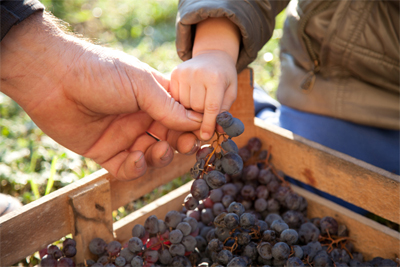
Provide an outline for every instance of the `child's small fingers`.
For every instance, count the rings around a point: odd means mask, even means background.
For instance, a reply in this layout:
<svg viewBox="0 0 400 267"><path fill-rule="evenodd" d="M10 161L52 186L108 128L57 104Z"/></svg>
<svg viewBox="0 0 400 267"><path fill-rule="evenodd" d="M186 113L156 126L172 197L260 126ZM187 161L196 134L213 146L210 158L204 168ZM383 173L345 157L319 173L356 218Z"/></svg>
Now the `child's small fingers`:
<svg viewBox="0 0 400 267"><path fill-rule="evenodd" d="M205 101L206 93L205 87L201 84L202 85L192 85L190 92L190 105L193 110L197 112L203 113L204 111L204 105Z"/></svg>

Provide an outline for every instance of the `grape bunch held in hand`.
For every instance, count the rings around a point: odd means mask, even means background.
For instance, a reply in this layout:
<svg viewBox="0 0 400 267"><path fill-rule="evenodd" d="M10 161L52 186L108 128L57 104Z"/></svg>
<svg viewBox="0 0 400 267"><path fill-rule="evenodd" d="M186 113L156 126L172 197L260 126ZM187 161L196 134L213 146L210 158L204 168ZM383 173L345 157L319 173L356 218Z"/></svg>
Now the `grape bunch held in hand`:
<svg viewBox="0 0 400 267"><path fill-rule="evenodd" d="M188 210L193 210L198 207L199 201L207 198L211 190L221 188L226 182L226 175L234 175L242 172L243 166L243 159L238 155L239 150L235 142L230 138L238 136L244 132L244 125L239 119L235 118L228 112L222 112L217 117L217 124L221 126L226 134L220 134L216 131L217 138L210 146L206 146L200 149L196 155L196 162L190 172L193 179L195 179L191 188L191 192L186 198L184 202L185 206ZM222 142L219 141L222 137Z"/></svg>

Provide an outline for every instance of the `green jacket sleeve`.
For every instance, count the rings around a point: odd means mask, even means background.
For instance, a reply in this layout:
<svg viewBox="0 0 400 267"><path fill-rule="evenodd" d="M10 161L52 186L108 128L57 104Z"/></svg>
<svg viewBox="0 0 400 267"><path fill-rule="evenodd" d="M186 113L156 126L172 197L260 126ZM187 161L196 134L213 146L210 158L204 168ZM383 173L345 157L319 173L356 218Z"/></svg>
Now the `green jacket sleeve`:
<svg viewBox="0 0 400 267"><path fill-rule="evenodd" d="M256 59L258 52L271 37L275 26L275 16L281 12L290 0L202 0L180 0L179 3L176 27L176 44L178 56L184 61L192 58L192 50L196 24L210 17L225 17L231 20L239 28L241 35L241 42L239 56L236 67L239 72L243 70L246 66Z"/></svg>

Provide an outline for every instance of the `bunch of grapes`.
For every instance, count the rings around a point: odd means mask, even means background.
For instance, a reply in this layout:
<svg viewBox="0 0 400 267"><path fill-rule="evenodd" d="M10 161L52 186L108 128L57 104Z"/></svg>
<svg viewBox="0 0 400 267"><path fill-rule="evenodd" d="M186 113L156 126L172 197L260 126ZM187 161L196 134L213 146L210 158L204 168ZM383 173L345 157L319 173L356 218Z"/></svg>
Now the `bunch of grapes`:
<svg viewBox="0 0 400 267"><path fill-rule="evenodd" d="M76 254L77 250L76 249L76 242L72 239L68 238L63 241L63 248L61 249L55 245L50 245L46 248L39 251L41 259L40 266L43 267L75 267L75 263L72 259Z"/></svg>
<svg viewBox="0 0 400 267"><path fill-rule="evenodd" d="M108 267L119 266L133 267L158 265L163 266L193 266L187 257L196 249L196 236L199 234L198 223L195 219L188 217L177 211L172 210L168 212L164 220L159 219L154 215L149 216L145 221L144 226L139 224L135 225L132 230L132 237L123 249L119 242L113 241L108 244L100 238L96 238L91 241L89 248L92 253L98 256L97 262L90 260L85 263L89 266L95 267L106 266Z"/></svg>
<svg viewBox="0 0 400 267"><path fill-rule="evenodd" d="M235 118L228 112L222 112L217 117L217 122L223 129L226 134L221 135L217 132L217 140L210 146L203 147L196 153L196 162L190 172L193 179L195 179L192 185L190 194L185 198L184 202L186 209L193 210L199 206L201 200L207 198L211 190L217 189L226 184L226 175L235 175L241 173L243 168L243 163L242 158L238 155L239 150L236 144L231 138L238 136L244 132L244 125L239 119ZM220 144L220 137L224 138Z"/></svg>

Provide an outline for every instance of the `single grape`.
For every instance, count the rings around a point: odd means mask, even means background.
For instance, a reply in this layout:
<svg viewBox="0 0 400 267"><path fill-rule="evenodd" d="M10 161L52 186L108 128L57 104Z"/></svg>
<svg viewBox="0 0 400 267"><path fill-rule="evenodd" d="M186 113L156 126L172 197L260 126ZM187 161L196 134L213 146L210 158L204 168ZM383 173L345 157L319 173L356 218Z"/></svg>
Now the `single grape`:
<svg viewBox="0 0 400 267"><path fill-rule="evenodd" d="M66 257L74 257L76 255L77 251L75 246L71 245L68 245L64 247L62 251Z"/></svg>
<svg viewBox="0 0 400 267"><path fill-rule="evenodd" d="M282 219L278 219L278 220L273 221L270 227L271 227L272 231L273 230L280 235L284 230L289 229L289 227Z"/></svg>
<svg viewBox="0 0 400 267"><path fill-rule="evenodd" d="M262 161L267 159L268 153L268 151L267 150L263 150L261 151L260 152L258 158L258 159Z"/></svg>
<svg viewBox="0 0 400 267"><path fill-rule="evenodd" d="M185 254L185 249L184 245L183 245L179 243L177 244L173 244L169 247L169 251L172 257L173 256L184 256Z"/></svg>
<svg viewBox="0 0 400 267"><path fill-rule="evenodd" d="M260 170L257 178L260 184L266 185L271 181L273 180L274 176L270 168L266 168L268 169L262 169Z"/></svg>
<svg viewBox="0 0 400 267"><path fill-rule="evenodd" d="M245 209L241 203L236 202L232 202L232 204L231 202L228 208L228 212L230 213L234 213L238 215L240 217L245 211Z"/></svg>
<svg viewBox="0 0 400 267"><path fill-rule="evenodd" d="M270 225L274 222L272 221L278 220L282 220L282 218L279 214L273 213L269 213L271 214L268 214L266 218L265 217L265 221L269 224L267 225Z"/></svg>
<svg viewBox="0 0 400 267"><path fill-rule="evenodd" d="M276 199L272 198L267 201L267 208L269 212L279 212L279 211L281 207L279 203Z"/></svg>
<svg viewBox="0 0 400 267"><path fill-rule="evenodd" d="M204 179L207 183L208 185L211 189L215 189L219 188L225 184L226 184L226 179L224 174L218 171L214 170L209 172L204 175Z"/></svg>
<svg viewBox="0 0 400 267"><path fill-rule="evenodd" d="M142 267L143 265L143 261L142 257L138 256L135 256L131 261L131 266L134 267Z"/></svg>
<svg viewBox="0 0 400 267"><path fill-rule="evenodd" d="M247 148L253 153L260 151L262 146L262 143L260 139L256 137L252 137L254 138L250 138L247 144Z"/></svg>
<svg viewBox="0 0 400 267"><path fill-rule="evenodd" d="M108 255L104 255L100 256L97 260L97 263L101 263L103 265L107 264L109 260L109 259Z"/></svg>
<svg viewBox="0 0 400 267"><path fill-rule="evenodd" d="M263 241L270 242L274 241L276 239L276 235L275 231L271 230L266 230L263 232L262 239Z"/></svg>
<svg viewBox="0 0 400 267"><path fill-rule="evenodd" d="M259 172L259 168L255 165L249 165L243 169L243 176L244 180L248 181L252 181L258 178Z"/></svg>
<svg viewBox="0 0 400 267"><path fill-rule="evenodd" d="M170 250L165 249L161 249L163 250L160 250L159 260L162 264L167 265L169 265L170 264L172 260L172 256L169 251Z"/></svg>
<svg viewBox="0 0 400 267"><path fill-rule="evenodd" d="M205 164L206 163L204 159L199 159L190 170L191 177L194 179L198 179L200 176L203 170L204 170Z"/></svg>
<svg viewBox="0 0 400 267"><path fill-rule="evenodd" d="M253 242L251 242L245 246L242 253L242 256L245 256L252 260L256 260L258 255L257 249L257 245Z"/></svg>
<svg viewBox="0 0 400 267"><path fill-rule="evenodd" d="M159 232L158 225L158 219L155 215L151 215L145 220L144 227L150 234L155 234Z"/></svg>
<svg viewBox="0 0 400 267"><path fill-rule="evenodd" d="M223 194L224 195L229 195L235 197L237 195L238 191L238 189L235 185L231 183L228 183L226 184L221 187Z"/></svg>
<svg viewBox="0 0 400 267"><path fill-rule="evenodd" d="M294 256L300 259L304 258L303 257L303 252L302 248L298 245L295 245L292 247L294 252Z"/></svg>
<svg viewBox="0 0 400 267"><path fill-rule="evenodd" d="M228 208L231 203L233 203L234 199L234 197L230 195L224 195L222 199L222 202L221 202L224 206L224 207Z"/></svg>
<svg viewBox="0 0 400 267"><path fill-rule="evenodd" d="M231 175L237 174L241 172L243 168L243 161L241 157L237 154L232 152L229 152L223 156L221 160L222 164L222 167L225 173Z"/></svg>
<svg viewBox="0 0 400 267"><path fill-rule="evenodd" d="M263 259L268 259L266 260L272 259L272 245L268 242L262 242L257 246L257 250L259 254Z"/></svg>
<svg viewBox="0 0 400 267"><path fill-rule="evenodd" d="M182 218L179 212L174 210L172 210L168 212L165 217L165 220L164 220L167 226L172 228L176 228L176 227L182 220Z"/></svg>
<svg viewBox="0 0 400 267"><path fill-rule="evenodd" d="M301 212L297 211L289 210L282 214L282 219L288 224L289 228L296 229L300 228L301 225L304 221L304 216Z"/></svg>
<svg viewBox="0 0 400 267"><path fill-rule="evenodd" d="M318 252L322 250L322 246L321 246L320 242L316 241L317 242L310 242L305 246L303 246L301 247L303 251L303 257L308 257L310 261L313 261L314 257L316 256Z"/></svg>
<svg viewBox="0 0 400 267"><path fill-rule="evenodd" d="M183 244L186 250L187 251L192 252L194 251L197 244L196 239L196 238L190 235L186 236L184 236L182 240L182 244Z"/></svg>
<svg viewBox="0 0 400 267"><path fill-rule="evenodd" d="M216 120L217 124L224 128L225 127L229 127L233 122L233 117L229 112L225 111L217 115Z"/></svg>
<svg viewBox="0 0 400 267"><path fill-rule="evenodd" d="M75 240L70 238L66 238L63 242L63 247L65 247L69 245L71 245L75 247L76 247L76 242Z"/></svg>
<svg viewBox="0 0 400 267"><path fill-rule="evenodd" d="M124 257L120 256L116 257L115 261L115 265L118 266L125 266L126 262L126 259Z"/></svg>
<svg viewBox="0 0 400 267"><path fill-rule="evenodd" d="M231 261L233 257L232 253L228 250L224 250L226 249L222 250L218 253L217 258L218 263L219 263L225 266L226 265Z"/></svg>
<svg viewBox="0 0 400 267"><path fill-rule="evenodd" d="M137 255L128 248L126 248L121 250L120 255L122 257L127 261L125 262L131 262L131 260Z"/></svg>
<svg viewBox="0 0 400 267"><path fill-rule="evenodd" d="M320 226L321 232L322 234L326 234L329 230L329 234L332 235L337 235L338 231L338 225L337 221L333 218L329 216L325 216L327 217L323 217L320 221Z"/></svg>
<svg viewBox="0 0 400 267"><path fill-rule="evenodd" d="M147 263L153 263L157 262L159 258L159 254L158 251L152 250L147 250L146 252L145 250L144 256Z"/></svg>
<svg viewBox="0 0 400 267"><path fill-rule="evenodd" d="M297 242L298 238L298 234L295 230L291 229L286 229L282 231L280 236L280 240L287 243L289 245L293 245Z"/></svg>
<svg viewBox="0 0 400 267"><path fill-rule="evenodd" d="M269 193L267 187L264 185L259 185L256 189L256 194L257 198L261 198L267 200L267 199L269 195Z"/></svg>
<svg viewBox="0 0 400 267"><path fill-rule="evenodd" d="M176 229L180 230L184 236L186 236L190 234L192 230L192 229L189 223L185 222L181 222L177 225Z"/></svg>
<svg viewBox="0 0 400 267"><path fill-rule="evenodd" d="M307 222L303 224L302 224L298 232L300 242L304 244L306 244L310 242L313 242L318 241L318 238L320 234L320 230L313 224L311 222Z"/></svg>
<svg viewBox="0 0 400 267"><path fill-rule="evenodd" d="M200 214L199 210L195 209L197 210L188 210L186 214L188 218L189 217L193 218L197 221L201 220L200 219Z"/></svg>
<svg viewBox="0 0 400 267"><path fill-rule="evenodd" d="M199 235L195 237L196 241L196 246L200 252L206 251L205 250L207 246L207 242L205 238L204 238L200 235Z"/></svg>
<svg viewBox="0 0 400 267"><path fill-rule="evenodd" d="M259 228L260 233L262 233L267 230L269 229L269 228L268 224L264 221L262 220L258 220L257 222L256 220L256 225L260 227Z"/></svg>
<svg viewBox="0 0 400 267"><path fill-rule="evenodd" d="M300 258L294 257L292 257L288 259L285 265L285 266L290 267L296 267L305 266L303 262L302 262ZM328 265L314 265L317 266L330 266Z"/></svg>
<svg viewBox="0 0 400 267"><path fill-rule="evenodd" d="M202 159L206 162L209 157L209 153L210 154L213 152L214 148L210 146L203 146L202 148L197 151L196 156L196 161L198 161ZM208 162L209 164L213 163L216 157L215 158L215 154L213 154Z"/></svg>
<svg viewBox="0 0 400 267"><path fill-rule="evenodd" d="M207 238L205 238L207 242L209 242L213 239L217 238L215 234L215 229L210 230L207 234L206 237Z"/></svg>
<svg viewBox="0 0 400 267"><path fill-rule="evenodd" d="M158 233L160 234L164 234L167 230L168 228L164 221L160 219L158 219L158 227L159 231Z"/></svg>
<svg viewBox="0 0 400 267"><path fill-rule="evenodd" d="M223 127L224 132L231 137L236 137L240 135L244 132L245 128L243 122L237 118L233 118L232 120L232 124L231 125L227 127Z"/></svg>
<svg viewBox="0 0 400 267"><path fill-rule="evenodd" d="M237 154L242 158L243 162L247 162L251 157L252 155L250 151L251 150L249 150L245 147L241 148L240 148L238 153Z"/></svg>
<svg viewBox="0 0 400 267"><path fill-rule="evenodd" d="M200 200L207 198L209 193L209 187L207 183L204 179L198 179L194 181L191 187L191 191L190 191L192 195L195 199Z"/></svg>
<svg viewBox="0 0 400 267"><path fill-rule="evenodd" d="M43 267L56 267L57 265L57 260L52 256L48 254L47 255L43 255L45 256L41 259L40 266Z"/></svg>
<svg viewBox="0 0 400 267"><path fill-rule="evenodd" d="M225 139L227 140L224 140L221 144L222 149L227 153L227 152L231 152L238 153L239 151L239 150L236 144L233 140L229 139Z"/></svg>
<svg viewBox="0 0 400 267"><path fill-rule="evenodd" d="M226 227L227 228L231 230L235 228L239 225L239 216L237 214L233 213L228 213L224 218L224 220Z"/></svg>
<svg viewBox="0 0 400 267"><path fill-rule="evenodd" d="M206 208L201 211L201 219L203 223L207 225L214 221L214 216L212 210L213 209Z"/></svg>
<svg viewBox="0 0 400 267"><path fill-rule="evenodd" d="M222 250L224 246L223 242L221 240L217 239L213 239L209 241L208 246L208 250L218 252Z"/></svg>
<svg viewBox="0 0 400 267"><path fill-rule="evenodd" d="M254 207L257 212L261 212L266 210L268 204L266 200L262 198L257 198L259 199L256 199L254 203Z"/></svg>
<svg viewBox="0 0 400 267"><path fill-rule="evenodd" d="M176 244L180 243L183 237L183 233L178 229L177 229L170 231L169 238L171 243Z"/></svg>
<svg viewBox="0 0 400 267"><path fill-rule="evenodd" d="M57 263L57 267L75 267L75 265L74 261L70 258L66 257L63 257L59 259Z"/></svg>
<svg viewBox="0 0 400 267"><path fill-rule="evenodd" d="M226 185L228 184L226 184L221 188L214 189L210 191L210 196L209 196L211 200L215 203L217 202L221 202L222 198L224 194L222 190L222 188Z"/></svg>
<svg viewBox="0 0 400 267"><path fill-rule="evenodd" d="M198 229L198 224L197 220L191 217L187 217L183 219L183 222L185 222L189 224L191 228L191 233L192 233Z"/></svg>
<svg viewBox="0 0 400 267"><path fill-rule="evenodd" d="M225 212L226 209L225 208L222 203L215 203L212 209L214 216L217 216L222 213Z"/></svg>
<svg viewBox="0 0 400 267"><path fill-rule="evenodd" d="M141 251L143 247L143 243L141 239L137 237L133 237L129 239L128 244L128 248L131 252L136 253Z"/></svg>
<svg viewBox="0 0 400 267"><path fill-rule="evenodd" d="M255 225L255 218L252 214L248 213L243 213L240 217L240 226L246 229L250 228Z"/></svg>
<svg viewBox="0 0 400 267"><path fill-rule="evenodd" d="M272 248L272 255L274 259L281 260L287 260L290 254L290 248L287 243L281 242L277 242Z"/></svg>
<svg viewBox="0 0 400 267"><path fill-rule="evenodd" d="M137 237L141 239L142 238L145 236L145 229L142 225L138 224L137 224L133 227L132 231L132 235L133 237Z"/></svg>
<svg viewBox="0 0 400 267"><path fill-rule="evenodd" d="M333 262L330 257L326 251L320 250L322 251L317 252L317 254L313 257L313 261L316 267L317 266L332 266L333 264Z"/></svg>
<svg viewBox="0 0 400 267"><path fill-rule="evenodd" d="M54 245L49 245L47 248L47 253L53 257L53 258L58 259L62 256L62 253L58 246Z"/></svg>
<svg viewBox="0 0 400 267"><path fill-rule="evenodd" d="M104 253L107 246L107 244L103 239L99 238L95 238L90 242L89 247L90 252L96 255L101 255Z"/></svg>
<svg viewBox="0 0 400 267"><path fill-rule="evenodd" d="M191 195L193 194L188 194L184 200L184 204L187 209L189 210L193 210L198 207L199 203L199 201L195 198Z"/></svg>
<svg viewBox="0 0 400 267"><path fill-rule="evenodd" d="M106 249L110 256L115 256L120 252L122 247L120 243L117 241L112 241L107 245Z"/></svg>
<svg viewBox="0 0 400 267"><path fill-rule="evenodd" d="M242 245L247 245L251 240L251 235L249 233L245 232L242 232L237 235L238 244L244 246Z"/></svg>
<svg viewBox="0 0 400 267"><path fill-rule="evenodd" d="M224 242L229 236L230 238L230 230L226 228L220 227L216 227L215 230L215 236L222 242Z"/></svg>

